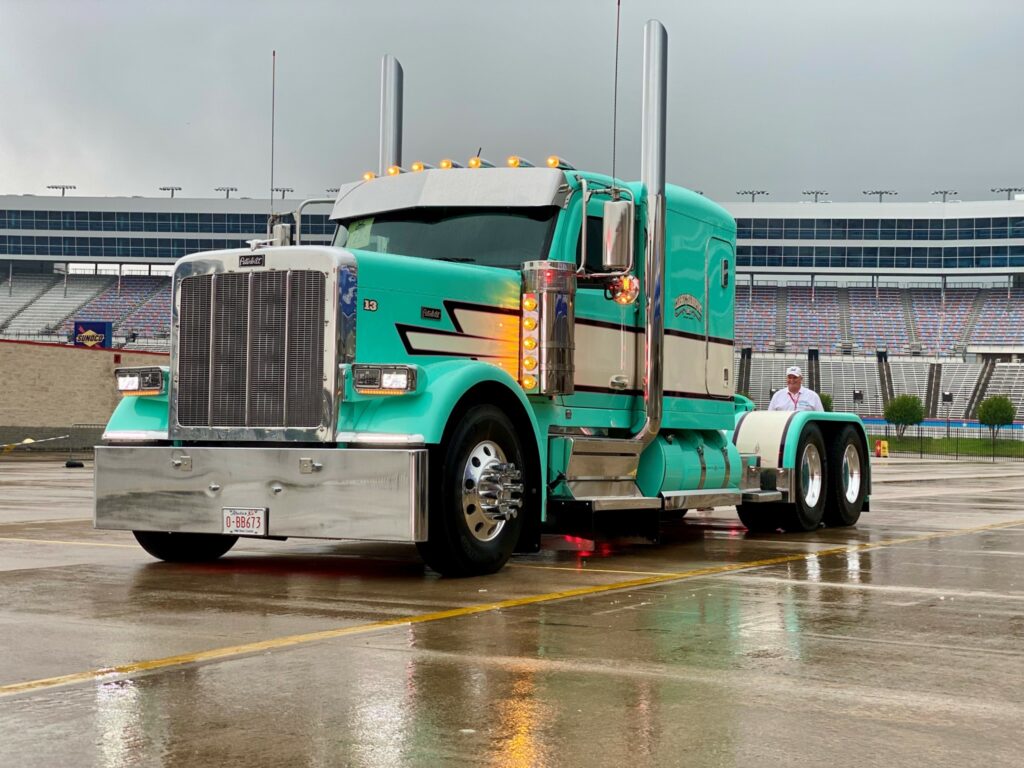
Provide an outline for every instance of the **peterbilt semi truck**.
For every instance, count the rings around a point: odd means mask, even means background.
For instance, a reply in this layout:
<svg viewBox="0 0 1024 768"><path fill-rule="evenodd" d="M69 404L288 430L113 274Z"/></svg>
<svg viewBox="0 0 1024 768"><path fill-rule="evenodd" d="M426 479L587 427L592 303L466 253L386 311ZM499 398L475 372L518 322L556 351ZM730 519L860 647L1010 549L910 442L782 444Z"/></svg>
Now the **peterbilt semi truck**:
<svg viewBox="0 0 1024 768"><path fill-rule="evenodd" d="M301 246L285 226L251 248L198 253L182 258L174 267L170 365L116 371L122 397L96 450L95 526L132 531L146 552L169 562L220 558L241 537L347 539L415 543L427 565L447 576L497 572L515 551L536 551L545 530L595 537L611 532L657 537L662 525L692 509L733 504L748 530L795 532L854 524L868 504L870 471L865 431L855 414L815 412L760 412L734 389L735 222L712 200L665 182L667 35L654 20L645 29L641 179L630 183L576 169L556 155L536 167L516 155L497 168L477 157L466 166L395 165L340 188L330 218L338 225L332 246Z"/></svg>

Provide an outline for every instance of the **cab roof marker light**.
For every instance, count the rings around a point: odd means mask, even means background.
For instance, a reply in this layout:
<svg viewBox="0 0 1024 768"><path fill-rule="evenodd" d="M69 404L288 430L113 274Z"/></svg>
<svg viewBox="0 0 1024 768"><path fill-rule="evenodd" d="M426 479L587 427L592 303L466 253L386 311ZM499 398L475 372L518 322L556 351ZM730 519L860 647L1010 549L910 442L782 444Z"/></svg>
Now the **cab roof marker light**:
<svg viewBox="0 0 1024 768"><path fill-rule="evenodd" d="M441 169L446 170L454 168L464 168L461 164L456 162L449 158L446 158L441 160L438 167Z"/></svg>
<svg viewBox="0 0 1024 768"><path fill-rule="evenodd" d="M411 172L421 172L428 169L434 169L436 166L420 161L416 161L411 164L410 168Z"/></svg>
<svg viewBox="0 0 1024 768"><path fill-rule="evenodd" d="M369 181L374 179L378 176L372 171L365 171L362 176L363 181Z"/></svg>
<svg viewBox="0 0 1024 768"><path fill-rule="evenodd" d="M506 162L508 167L513 168L523 168L534 167L534 164L528 160L518 155L509 155Z"/></svg>
<svg viewBox="0 0 1024 768"><path fill-rule="evenodd" d="M406 172L404 169L397 165L392 165L387 168L386 172L388 176L396 176Z"/></svg>
<svg viewBox="0 0 1024 768"><path fill-rule="evenodd" d="M473 156L468 162L468 167L472 169L487 168L494 168L493 163L479 156Z"/></svg>
<svg viewBox="0 0 1024 768"><path fill-rule="evenodd" d="M548 167L563 170L576 170L575 167L563 158L557 155L552 155L547 158L546 163Z"/></svg>

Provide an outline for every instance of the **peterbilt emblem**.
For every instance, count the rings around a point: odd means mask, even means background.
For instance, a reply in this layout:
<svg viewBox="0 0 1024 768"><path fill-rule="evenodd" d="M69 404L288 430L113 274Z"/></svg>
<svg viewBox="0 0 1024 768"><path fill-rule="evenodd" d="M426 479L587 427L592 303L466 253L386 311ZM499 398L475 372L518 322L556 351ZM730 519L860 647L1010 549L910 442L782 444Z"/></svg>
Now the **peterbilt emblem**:
<svg viewBox="0 0 1024 768"><path fill-rule="evenodd" d="M682 316L694 319L700 321L702 318L703 310L702 303L694 296L690 294L681 294L675 298L674 307L674 316L678 317Z"/></svg>
<svg viewBox="0 0 1024 768"><path fill-rule="evenodd" d="M240 267L265 267L265 254L248 254L246 255L240 255L238 265Z"/></svg>
<svg viewBox="0 0 1024 768"><path fill-rule="evenodd" d="M421 306L421 318L431 320L440 320L442 315L440 308Z"/></svg>

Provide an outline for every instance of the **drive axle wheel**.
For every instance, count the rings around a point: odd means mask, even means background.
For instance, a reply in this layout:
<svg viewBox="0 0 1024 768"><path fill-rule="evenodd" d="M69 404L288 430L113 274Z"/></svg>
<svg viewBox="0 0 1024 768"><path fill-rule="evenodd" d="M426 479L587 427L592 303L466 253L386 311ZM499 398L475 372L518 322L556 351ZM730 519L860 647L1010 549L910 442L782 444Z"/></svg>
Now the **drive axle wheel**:
<svg viewBox="0 0 1024 768"><path fill-rule="evenodd" d="M507 416L495 406L479 405L470 408L430 456L429 479L428 541L417 545L420 553L427 565L445 576L469 576L493 573L502 568L513 552L523 526L523 474L526 470L523 450L515 430Z"/></svg>
<svg viewBox="0 0 1024 768"><path fill-rule="evenodd" d="M829 493L823 519L827 525L838 527L854 525L859 519L867 492L867 458L857 430L851 426L846 426L840 433L837 441L830 446L828 461L830 472Z"/></svg>
<svg viewBox="0 0 1024 768"><path fill-rule="evenodd" d="M133 531L134 536L145 551L157 559L169 562L203 562L216 560L229 551L237 541L238 536L211 534L139 531Z"/></svg>
<svg viewBox="0 0 1024 768"><path fill-rule="evenodd" d="M793 481L795 499L793 503L785 505L779 519L779 527L788 532L805 532L814 530L821 526L824 513L828 488L828 467L822 434L819 427L812 423L804 428L797 447L797 458Z"/></svg>

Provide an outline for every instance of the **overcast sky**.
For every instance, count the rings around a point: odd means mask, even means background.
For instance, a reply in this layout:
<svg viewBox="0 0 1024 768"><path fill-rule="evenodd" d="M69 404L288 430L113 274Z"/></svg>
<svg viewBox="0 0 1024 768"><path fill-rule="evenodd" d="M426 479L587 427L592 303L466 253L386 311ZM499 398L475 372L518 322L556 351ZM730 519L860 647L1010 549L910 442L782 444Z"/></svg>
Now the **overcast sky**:
<svg viewBox="0 0 1024 768"><path fill-rule="evenodd" d="M405 160L467 159L482 145L484 157L498 162L514 151L536 161L557 152L581 168L610 172L615 0L340 0L267 3L259 0L0 0L0 194L47 193L46 184L75 183L79 195L160 195L159 185L180 185L184 197L211 197L215 186L235 185L243 196L267 197L270 172L271 50L277 49L276 184L295 188L295 197L316 196L377 166L380 56L396 54L405 69ZM991 199L990 187L1024 185L1024 0L623 0L617 175L638 177L642 28L647 18L660 18L669 31L668 180L727 202L748 186L771 191L770 200L794 200L807 188L827 189L835 200L862 200L861 189L896 188L902 200L923 200L936 188L955 188L963 199Z"/></svg>

